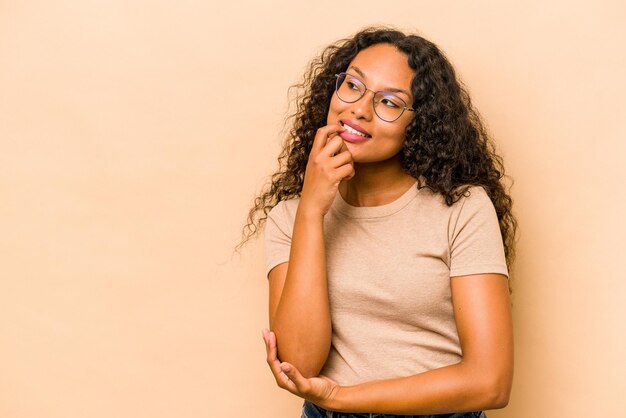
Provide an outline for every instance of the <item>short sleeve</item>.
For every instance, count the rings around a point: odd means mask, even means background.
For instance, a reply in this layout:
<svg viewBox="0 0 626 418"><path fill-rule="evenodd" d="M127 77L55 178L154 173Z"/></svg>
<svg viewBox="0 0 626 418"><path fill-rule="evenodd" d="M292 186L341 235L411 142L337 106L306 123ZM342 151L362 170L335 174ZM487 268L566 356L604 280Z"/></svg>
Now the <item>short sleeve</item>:
<svg viewBox="0 0 626 418"><path fill-rule="evenodd" d="M288 261L289 259L293 229L293 224L288 218L288 213L286 209L285 202L281 201L273 208L269 212L266 222L264 236L265 251L266 271L266 278L269 278L269 272L276 266L281 263Z"/></svg>
<svg viewBox="0 0 626 418"><path fill-rule="evenodd" d="M508 277L508 272L501 233L497 216L494 206L486 192L482 187L470 187L468 196L464 196L457 204L459 204L458 215L453 223L450 239L450 277L475 274L494 273L502 274Z"/></svg>

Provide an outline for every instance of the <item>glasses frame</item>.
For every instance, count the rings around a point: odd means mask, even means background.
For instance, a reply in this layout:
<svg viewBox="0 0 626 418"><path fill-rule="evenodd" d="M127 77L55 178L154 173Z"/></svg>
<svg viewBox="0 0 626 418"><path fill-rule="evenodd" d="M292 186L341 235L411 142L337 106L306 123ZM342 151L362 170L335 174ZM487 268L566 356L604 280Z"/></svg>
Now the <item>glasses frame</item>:
<svg viewBox="0 0 626 418"><path fill-rule="evenodd" d="M406 101L394 94L382 90L378 91L374 91L368 88L362 80L352 74L346 72L342 72L335 75L335 92L338 98L342 101L346 103L354 103L363 98L368 91L374 93L372 97L372 107L377 117L386 122L393 122L399 119L403 115L405 111L410 111L414 112L416 109L407 107ZM380 116L376 110L376 103L375 98L378 93L382 93L396 97L401 101L404 105L401 112L396 119L389 120L385 119ZM352 101L345 100L340 96L338 91L340 86L339 81L340 77L344 76L344 80L347 75L353 78L360 82L363 86L365 90L360 97Z"/></svg>

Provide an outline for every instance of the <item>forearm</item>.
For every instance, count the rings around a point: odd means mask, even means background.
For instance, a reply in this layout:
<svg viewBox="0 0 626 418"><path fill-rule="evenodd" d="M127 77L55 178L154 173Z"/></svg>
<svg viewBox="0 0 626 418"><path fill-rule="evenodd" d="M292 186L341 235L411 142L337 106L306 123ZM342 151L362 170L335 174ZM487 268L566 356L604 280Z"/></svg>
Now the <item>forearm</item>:
<svg viewBox="0 0 626 418"><path fill-rule="evenodd" d="M511 384L512 376L504 375L498 378L490 377L484 369L463 363L453 365L402 378L373 381L353 386L341 387L328 409L347 412L364 412L411 415L423 415L473 411L502 408L507 405Z"/></svg>
<svg viewBox="0 0 626 418"><path fill-rule="evenodd" d="M324 365L330 349L331 333L331 324L326 271L326 262L323 225L324 215L298 210L296 215L290 253L289 265L280 301L273 316L270 320L270 326L276 335L278 342L278 357L282 360L293 364L307 377L317 376Z"/></svg>

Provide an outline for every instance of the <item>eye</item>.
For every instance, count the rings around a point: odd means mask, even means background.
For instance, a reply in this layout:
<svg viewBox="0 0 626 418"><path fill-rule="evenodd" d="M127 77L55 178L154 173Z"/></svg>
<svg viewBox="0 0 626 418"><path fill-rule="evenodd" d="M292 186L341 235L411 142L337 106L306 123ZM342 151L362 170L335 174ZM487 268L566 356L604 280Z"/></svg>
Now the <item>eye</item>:
<svg viewBox="0 0 626 418"><path fill-rule="evenodd" d="M360 90L358 84L351 80L346 80L346 86L350 89L355 91L359 91Z"/></svg>
<svg viewBox="0 0 626 418"><path fill-rule="evenodd" d="M387 107L394 108L402 108L405 106L401 103L403 102L398 98L394 96L384 96L380 101L381 104Z"/></svg>

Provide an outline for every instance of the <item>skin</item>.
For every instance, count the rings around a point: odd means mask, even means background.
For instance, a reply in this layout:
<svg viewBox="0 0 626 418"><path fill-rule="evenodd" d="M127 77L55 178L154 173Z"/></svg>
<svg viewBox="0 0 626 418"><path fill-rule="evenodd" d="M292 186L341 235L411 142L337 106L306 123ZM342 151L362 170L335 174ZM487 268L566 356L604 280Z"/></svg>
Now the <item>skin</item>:
<svg viewBox="0 0 626 418"><path fill-rule="evenodd" d="M393 122L386 122L375 115L372 103L373 92L367 91L364 97L353 103L346 103L340 100L335 93L331 100L327 120L329 124L338 124L342 119L356 123L371 135L370 140L360 143L343 142L353 159L355 172L354 178L342 180L338 190L346 202L354 206L377 206L391 202L404 193L415 182L414 178L402 171L399 154L404 142L406 129L413 116L413 112L405 111L399 119ZM413 103L410 86L415 73L408 65L406 56L389 44L378 44L359 52L346 71L356 76L372 91L388 91L392 88L404 90L395 94L409 104Z"/></svg>
<svg viewBox="0 0 626 418"><path fill-rule="evenodd" d="M413 115L407 111L394 123L382 121L373 111L370 91L356 103L344 103L334 96L329 106L328 125L318 131L310 157L295 225L290 262L277 266L270 275L270 330L263 330L268 365L279 387L329 410L348 412L363 412L414 415L447 413L502 408L508 403L513 377L513 333L507 277L497 274L481 274L451 278L452 303L463 357L459 363L407 377L374 381L343 387L325 376L318 375L327 355L330 342L330 324L323 247L323 237L320 223L338 191L348 203L357 206L374 206L392 202L416 181L401 170L398 152L402 149L405 128ZM350 66L358 68L367 87L375 91L394 87L409 91L413 74L404 55L391 46L382 44L365 49L356 56ZM373 136L369 141L356 144L344 141L336 135L342 131L339 121L346 119L357 124ZM277 337L288 346L279 356ZM306 353L297 353L296 346L311 349ZM311 273L311 266L318 266L319 271ZM313 300L312 306L302 303ZM412 97L407 97L407 103L412 103ZM289 281L289 275L298 279Z"/></svg>

